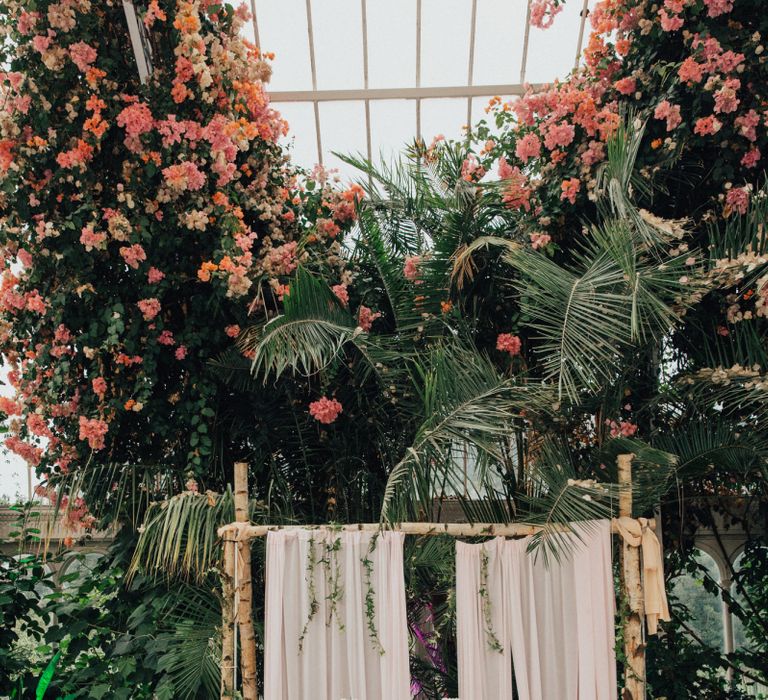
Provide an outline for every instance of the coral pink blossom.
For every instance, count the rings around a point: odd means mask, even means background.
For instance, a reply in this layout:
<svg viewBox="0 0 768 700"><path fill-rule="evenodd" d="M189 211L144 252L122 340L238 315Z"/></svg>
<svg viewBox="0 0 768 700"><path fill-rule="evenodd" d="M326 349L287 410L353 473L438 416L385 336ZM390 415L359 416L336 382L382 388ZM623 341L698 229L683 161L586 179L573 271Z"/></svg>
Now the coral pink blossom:
<svg viewBox="0 0 768 700"><path fill-rule="evenodd" d="M528 133L516 142L515 154L523 163L527 163L529 159L539 157L541 150L541 142L537 135L533 133Z"/></svg>
<svg viewBox="0 0 768 700"><path fill-rule="evenodd" d="M747 113L739 116L734 121L735 125L738 129L740 134L750 141L753 142L757 140L757 127L760 122L760 116L754 109L750 109Z"/></svg>
<svg viewBox="0 0 768 700"><path fill-rule="evenodd" d="M715 101L714 111L718 113L730 113L735 112L739 105L740 101L737 96L737 92L741 85L740 79L735 78L727 79L722 88L714 93Z"/></svg>
<svg viewBox="0 0 768 700"><path fill-rule="evenodd" d="M236 338L240 335L240 325L234 324L226 326L225 331L226 335L231 338Z"/></svg>
<svg viewBox="0 0 768 700"><path fill-rule="evenodd" d="M155 298L150 298L138 301L137 305L146 321L151 321L157 316L161 309L161 304L159 300Z"/></svg>
<svg viewBox="0 0 768 700"><path fill-rule="evenodd" d="M654 112L654 118L661 120L666 120L666 131L672 131L681 123L682 119L680 112L680 106L671 104L669 101L665 100L657 105Z"/></svg>
<svg viewBox="0 0 768 700"><path fill-rule="evenodd" d="M526 177L516 165L510 171L508 176L505 180L505 187L502 194L502 199L505 205L513 209L523 209L530 212L531 207L530 200L531 194L531 190L527 185L528 182Z"/></svg>
<svg viewBox="0 0 768 700"><path fill-rule="evenodd" d="M23 458L29 466L34 467L38 466L42 458L43 450L29 443L23 441L15 436L7 438L3 443L9 450Z"/></svg>
<svg viewBox="0 0 768 700"><path fill-rule="evenodd" d="M91 226L85 226L82 230L79 242L85 246L86 251L90 252L91 250L104 248L107 237L106 233L99 232L95 232Z"/></svg>
<svg viewBox="0 0 768 700"><path fill-rule="evenodd" d="M403 273L406 279L413 282L419 279L419 265L421 261L420 256L411 256L405 258Z"/></svg>
<svg viewBox="0 0 768 700"><path fill-rule="evenodd" d="M26 424L30 433L36 436L49 439L53 438L53 434L43 416L37 413L30 413L27 417Z"/></svg>
<svg viewBox="0 0 768 700"><path fill-rule="evenodd" d="M0 412L4 413L8 416L17 415L21 415L22 411L21 405L17 402L7 397L0 397Z"/></svg>
<svg viewBox="0 0 768 700"><path fill-rule="evenodd" d="M175 344L175 341L172 332L168 330L164 330L158 335L157 342L162 345L171 346Z"/></svg>
<svg viewBox="0 0 768 700"><path fill-rule="evenodd" d="M70 57L77 67L84 73L86 72L95 61L97 57L97 51L91 46L82 41L71 45L69 48Z"/></svg>
<svg viewBox="0 0 768 700"><path fill-rule="evenodd" d="M140 263L146 260L146 253L141 245L137 244L132 244L134 245L121 247L119 251L124 260L128 266L134 269L138 269Z"/></svg>
<svg viewBox="0 0 768 700"><path fill-rule="evenodd" d="M89 419L81 415L79 418L79 439L88 441L89 446L94 450L99 450L103 448L105 443L104 438L108 430L108 425L105 421L98 419Z"/></svg>
<svg viewBox="0 0 768 700"><path fill-rule="evenodd" d="M614 84L615 89L620 93L624 95L630 95L636 91L636 80L631 77L625 77L616 81Z"/></svg>
<svg viewBox="0 0 768 700"><path fill-rule="evenodd" d="M309 404L309 414L318 421L324 424L330 424L334 422L343 409L342 405L337 399L331 399L324 397Z"/></svg>
<svg viewBox="0 0 768 700"><path fill-rule="evenodd" d="M334 294L342 304L342 305L347 306L349 302L349 295L346 284L338 284L331 287Z"/></svg>
<svg viewBox="0 0 768 700"><path fill-rule="evenodd" d="M544 143L548 150L553 150L559 147L567 147L573 140L575 136L575 130L574 125L567 123L553 124L546 128Z"/></svg>
<svg viewBox="0 0 768 700"><path fill-rule="evenodd" d="M92 380L92 388L94 393L98 396L100 400L103 400L108 387L106 380L102 377L97 377Z"/></svg>
<svg viewBox="0 0 768 700"><path fill-rule="evenodd" d="M165 178L166 183L171 189L181 192L186 190L193 191L201 190L205 183L205 175L200 171L195 163L188 161L164 168L162 172Z"/></svg>
<svg viewBox="0 0 768 700"><path fill-rule="evenodd" d="M580 180L577 178L570 178L563 181L561 185L561 200L568 200L571 204L575 204L577 195L580 190L581 184Z"/></svg>
<svg viewBox="0 0 768 700"><path fill-rule="evenodd" d="M117 115L117 124L125 129L127 136L131 138L136 138L150 131L154 125L154 121L151 111L147 105L139 102L126 107Z"/></svg>
<svg viewBox="0 0 768 700"><path fill-rule="evenodd" d="M706 117L700 118L696 121L694 128L694 133L704 136L705 135L711 135L717 133L722 126L721 122L713 116Z"/></svg>
<svg viewBox="0 0 768 700"><path fill-rule="evenodd" d="M530 239L532 248L535 250L545 247L551 242L551 236L548 234L540 232L534 232L529 235Z"/></svg>
<svg viewBox="0 0 768 700"><path fill-rule="evenodd" d="M684 22L683 18L676 15L669 15L664 8L659 11L661 27L666 32L678 31L683 26Z"/></svg>
<svg viewBox="0 0 768 700"><path fill-rule="evenodd" d="M521 341L519 337L508 333L502 333L497 336L496 350L507 352L511 355L514 356L519 354L521 349Z"/></svg>
<svg viewBox="0 0 768 700"><path fill-rule="evenodd" d="M382 315L380 312L374 312L369 308L361 304L358 311L358 325L366 332L370 332L373 322Z"/></svg>
<svg viewBox="0 0 768 700"><path fill-rule="evenodd" d="M761 151L756 147L751 147L744 155L741 160L742 165L747 168L754 168L761 157Z"/></svg>
<svg viewBox="0 0 768 700"><path fill-rule="evenodd" d="M187 347L184 345L180 345L175 352L175 358L180 361L186 358L188 351Z"/></svg>
<svg viewBox="0 0 768 700"><path fill-rule="evenodd" d="M147 276L148 282L151 284L155 284L161 281L165 276L165 275L162 271L155 267L150 267Z"/></svg>
<svg viewBox="0 0 768 700"><path fill-rule="evenodd" d="M630 437L634 436L638 429L637 425L629 421L622 421L618 423L616 421L606 420L606 425L610 428L610 437Z"/></svg>
<svg viewBox="0 0 768 700"><path fill-rule="evenodd" d="M554 0L533 0L530 7L530 24L535 27L541 29L548 29L552 24L557 14L561 12L563 8L562 4L556 5Z"/></svg>
<svg viewBox="0 0 768 700"><path fill-rule="evenodd" d="M749 192L746 188L732 188L726 196L726 205L733 211L742 215L747 212L750 197Z"/></svg>
<svg viewBox="0 0 768 700"><path fill-rule="evenodd" d="M713 18L732 11L733 7L733 0L703 0L708 10L708 16Z"/></svg>
<svg viewBox="0 0 768 700"><path fill-rule="evenodd" d="M703 66L696 61L693 57L687 57L682 63L678 71L678 75L681 81L691 83L699 83L703 77Z"/></svg>

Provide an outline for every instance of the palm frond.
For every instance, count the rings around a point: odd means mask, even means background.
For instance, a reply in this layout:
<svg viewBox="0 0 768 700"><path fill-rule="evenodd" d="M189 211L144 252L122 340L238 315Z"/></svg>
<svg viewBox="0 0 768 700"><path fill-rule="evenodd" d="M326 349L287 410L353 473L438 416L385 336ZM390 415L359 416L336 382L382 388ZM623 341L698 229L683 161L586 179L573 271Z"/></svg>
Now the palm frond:
<svg viewBox="0 0 768 700"><path fill-rule="evenodd" d="M296 373L310 375L332 363L338 356L344 344L355 335L357 324L348 311L344 309L330 289L325 283L300 267L284 299L283 313L262 326L255 326L245 331L238 342L241 349L254 355L251 371L256 375L262 375L266 383L268 376L278 377L289 369Z"/></svg>
<svg viewBox="0 0 768 700"><path fill-rule="evenodd" d="M541 552L545 563L552 558L556 561L569 553L571 537L579 534L571 525L578 522L588 529L591 521L612 517L618 506L619 488L616 484L579 479L568 446L555 439L545 439L530 468L530 476L532 488L530 495L521 495L520 500L528 509L523 515L526 522L543 526L541 531L532 537L529 546L529 551Z"/></svg>
<svg viewBox="0 0 768 700"><path fill-rule="evenodd" d="M139 571L151 578L179 577L191 580L201 580L212 569L218 567L221 555L221 548L217 532L218 528L234 520L234 502L230 489L223 494L183 492L167 500L151 504L146 515L128 572L129 579Z"/></svg>
<svg viewBox="0 0 768 700"><path fill-rule="evenodd" d="M464 470L454 457L455 448L468 445L478 457L478 483L482 483L486 460L503 461L501 443L509 432L512 424L524 404L524 392L498 373L491 363L477 352L464 349L456 343L433 350L418 380L422 420L413 442L390 472L382 504L382 519L390 521L404 518L398 516L429 512L433 498L448 490L462 494L464 487Z"/></svg>

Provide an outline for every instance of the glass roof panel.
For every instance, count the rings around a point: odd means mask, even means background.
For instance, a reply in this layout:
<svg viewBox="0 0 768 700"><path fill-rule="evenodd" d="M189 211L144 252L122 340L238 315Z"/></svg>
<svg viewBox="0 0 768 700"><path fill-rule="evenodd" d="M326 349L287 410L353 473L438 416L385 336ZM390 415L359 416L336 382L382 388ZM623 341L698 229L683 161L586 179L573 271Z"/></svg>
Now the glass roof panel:
<svg viewBox="0 0 768 700"><path fill-rule="evenodd" d="M526 3L522 0L501 3L494 0L478 0L473 80L474 85L510 84L519 82L522 60L526 18Z"/></svg>
<svg viewBox="0 0 768 700"><path fill-rule="evenodd" d="M305 4L304 0L260 0L257 8L260 39L264 51L275 53L274 72L270 85L270 90L308 90L312 88L308 39Z"/></svg>
<svg viewBox="0 0 768 700"><path fill-rule="evenodd" d="M583 3L579 0L572 0L564 5L561 13L557 15L552 26L545 31L531 26L525 75L525 81L531 83L550 83L556 78L563 78L575 67L577 46Z"/></svg>
<svg viewBox="0 0 768 700"><path fill-rule="evenodd" d="M312 17L317 73L317 88L321 90L330 89L354 89L363 87L363 46L361 5L359 0L312 0Z"/></svg>
<svg viewBox="0 0 768 700"><path fill-rule="evenodd" d="M421 104L421 129L424 140L428 146L434 137L442 135L449 139L461 139L465 134L462 128L466 122L467 110L467 98L437 98L437 99L424 99Z"/></svg>
<svg viewBox="0 0 768 700"><path fill-rule="evenodd" d="M324 166L331 169L338 169L343 176L350 178L360 177L358 171L339 160L331 151L335 151L346 154L367 156L367 150L365 108L363 100L319 103Z"/></svg>
<svg viewBox="0 0 768 700"><path fill-rule="evenodd" d="M308 102L287 102L285 103L273 103L275 107L289 123L290 129L288 136L283 139L284 143L291 144L293 161L304 167L311 168L318 160L318 155L314 111L313 104Z"/></svg>
<svg viewBox="0 0 768 700"><path fill-rule="evenodd" d="M442 86L463 85L467 82L472 0L422 0L422 56L421 85L426 86Z"/></svg>
<svg viewBox="0 0 768 700"><path fill-rule="evenodd" d="M372 157L375 162L382 160L389 162L407 145L411 144L416 136L416 100L377 100L370 103L372 147Z"/></svg>
<svg viewBox="0 0 768 700"><path fill-rule="evenodd" d="M416 86L416 2L412 0L368 0L367 11L369 62L369 87L376 88L411 87Z"/></svg>

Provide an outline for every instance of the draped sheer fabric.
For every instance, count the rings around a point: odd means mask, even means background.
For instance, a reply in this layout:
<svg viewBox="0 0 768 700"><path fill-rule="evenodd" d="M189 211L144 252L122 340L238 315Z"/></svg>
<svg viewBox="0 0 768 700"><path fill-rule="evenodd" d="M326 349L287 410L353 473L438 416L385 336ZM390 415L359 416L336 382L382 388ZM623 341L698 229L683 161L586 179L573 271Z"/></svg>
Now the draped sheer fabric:
<svg viewBox="0 0 768 700"><path fill-rule="evenodd" d="M611 526L608 520L577 525L578 534L564 534L566 555L558 561L528 554L529 538L508 541L501 538L475 545L456 542L457 585L457 624L460 700L498 700L512 697L512 671L520 700L614 700L617 696L614 627L615 604L611 560Z"/></svg>
<svg viewBox="0 0 768 700"><path fill-rule="evenodd" d="M278 700L407 700L411 697L403 567L403 533L381 533L293 530L271 532L267 535L265 649L265 699ZM373 606L372 617L366 611Z"/></svg>

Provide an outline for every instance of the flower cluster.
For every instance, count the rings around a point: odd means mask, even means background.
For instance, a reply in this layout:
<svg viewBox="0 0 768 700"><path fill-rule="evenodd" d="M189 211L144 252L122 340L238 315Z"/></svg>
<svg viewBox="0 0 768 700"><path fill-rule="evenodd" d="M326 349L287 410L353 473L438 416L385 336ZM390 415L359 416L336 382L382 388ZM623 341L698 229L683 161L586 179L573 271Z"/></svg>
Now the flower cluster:
<svg viewBox="0 0 768 700"><path fill-rule="evenodd" d="M339 236L353 224L361 189L343 187L324 171L310 176L294 170L277 141L288 125L271 106L265 87L271 73L270 57L242 37L249 11L203 0L151 0L141 18L153 42L153 72L146 84L139 81L121 2L106 0L97 7L89 0L38 0L33 11L16 0L0 0L2 55L0 126L0 345L14 394L0 406L13 420L6 444L54 484L62 473L84 468L94 451L115 463L164 464L182 474L204 475L213 453L212 428L221 387L208 369L209 361L233 346L250 313L275 313L290 275L302 263L330 266L343 279Z"/></svg>

